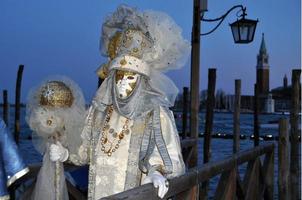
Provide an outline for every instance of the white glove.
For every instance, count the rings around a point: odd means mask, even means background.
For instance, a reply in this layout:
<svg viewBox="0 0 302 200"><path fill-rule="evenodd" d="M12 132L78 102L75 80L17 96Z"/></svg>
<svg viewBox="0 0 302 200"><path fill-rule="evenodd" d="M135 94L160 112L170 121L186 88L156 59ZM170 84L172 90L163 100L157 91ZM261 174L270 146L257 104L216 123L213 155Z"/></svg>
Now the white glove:
<svg viewBox="0 0 302 200"><path fill-rule="evenodd" d="M69 155L68 151L69 150L62 146L63 145L59 142L55 143L57 144L51 144L50 147L50 160L54 162L58 161L63 162L67 160Z"/></svg>
<svg viewBox="0 0 302 200"><path fill-rule="evenodd" d="M158 196L162 199L168 191L168 187L169 187L168 181L160 172L156 171L146 176L142 183L143 184L151 183L152 182L154 187L157 188L158 188Z"/></svg>

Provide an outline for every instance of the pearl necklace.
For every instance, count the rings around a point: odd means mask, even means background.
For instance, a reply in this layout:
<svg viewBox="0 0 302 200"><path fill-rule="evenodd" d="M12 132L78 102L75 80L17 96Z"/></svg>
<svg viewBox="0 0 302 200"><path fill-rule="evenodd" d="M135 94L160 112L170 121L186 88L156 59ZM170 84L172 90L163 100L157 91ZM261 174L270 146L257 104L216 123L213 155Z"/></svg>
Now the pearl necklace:
<svg viewBox="0 0 302 200"><path fill-rule="evenodd" d="M118 133L112 128L111 128L109 124L108 124L112 115L113 110L113 106L112 105L108 107L108 110L106 114L104 125L102 129L101 136L101 151L103 151L109 157L111 156L113 152L114 152L118 149L122 139L123 139L126 133L127 136L130 132L128 125L129 121L129 119L126 119L121 132L119 133ZM114 139L112 140L114 141L110 141L108 137L108 134L111 134ZM109 145L109 148L106 148L106 146L108 147Z"/></svg>

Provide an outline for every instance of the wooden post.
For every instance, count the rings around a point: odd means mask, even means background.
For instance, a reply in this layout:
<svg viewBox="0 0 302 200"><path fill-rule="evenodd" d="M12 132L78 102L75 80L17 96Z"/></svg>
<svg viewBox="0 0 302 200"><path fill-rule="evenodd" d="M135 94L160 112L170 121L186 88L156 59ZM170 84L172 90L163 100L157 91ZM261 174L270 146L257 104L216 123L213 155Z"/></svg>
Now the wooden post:
<svg viewBox="0 0 302 200"><path fill-rule="evenodd" d="M239 151L240 139L240 117L241 99L241 80L235 80L235 101L233 117L233 153L237 153Z"/></svg>
<svg viewBox="0 0 302 200"><path fill-rule="evenodd" d="M254 146L258 146L259 144L259 121L258 117L259 113L259 104L258 87L256 83L254 86Z"/></svg>
<svg viewBox="0 0 302 200"><path fill-rule="evenodd" d="M289 140L288 127L288 123L287 119L280 119L279 122L279 131L278 152L278 199L281 200L288 200L290 196L289 189L289 167L290 163L289 156Z"/></svg>
<svg viewBox="0 0 302 200"><path fill-rule="evenodd" d="M16 83L15 106L15 130L14 134L16 143L18 144L19 140L20 126L20 108L21 90L21 85L22 77L24 66L25 65L19 65L17 79Z"/></svg>
<svg viewBox="0 0 302 200"><path fill-rule="evenodd" d="M198 140L199 130L199 99L200 67L200 22L201 17L200 8L200 0L193 0L193 21L191 37L191 65L190 98L190 137ZM191 150L191 157L188 164L189 168L197 166L198 160L198 148L197 144L193 146ZM198 194L198 190L197 185L191 189L189 197L194 198Z"/></svg>
<svg viewBox="0 0 302 200"><path fill-rule="evenodd" d="M292 70L292 88L291 107L290 120L291 128L290 139L291 143L290 160L290 179L291 199L299 199L301 194L300 191L300 186L299 181L300 177L299 172L300 165L299 156L299 134L300 132L298 128L299 124L299 116L300 104L299 100L300 96L300 80L301 70Z"/></svg>
<svg viewBox="0 0 302 200"><path fill-rule="evenodd" d="M9 110L8 103L8 95L7 90L3 90L3 119L6 125L9 126L8 121L8 111L9 113L8 108Z"/></svg>
<svg viewBox="0 0 302 200"><path fill-rule="evenodd" d="M207 71L209 71L208 78L208 82L207 99L206 104L207 102L206 119L205 129L204 138L204 163L210 162L209 161L211 156L210 155L210 145L212 130L214 113L215 99L215 95L216 75L216 69L212 68Z"/></svg>
<svg viewBox="0 0 302 200"><path fill-rule="evenodd" d="M188 87L184 87L183 90L183 105L182 122L182 137L183 139L187 137L187 132L186 134L187 126L187 121L188 105Z"/></svg>
<svg viewBox="0 0 302 200"><path fill-rule="evenodd" d="M194 0L193 7L193 21L192 34L191 43L192 47L191 52L191 71L190 94L190 137L194 138L197 140L198 139L199 129L198 131L199 126L199 122L198 118L199 114L199 85L200 79L199 75L200 69L200 17L200 0ZM197 166L198 156L198 152L197 145L195 145L192 149L192 155L189 163L189 167L193 167Z"/></svg>
<svg viewBox="0 0 302 200"><path fill-rule="evenodd" d="M211 68L210 70L209 68L208 78L208 82L207 99L206 103L207 105L206 116L206 120L204 138L204 163L206 163L210 161L211 154L210 153L210 147L212 131L214 113L215 99L215 95L216 75L216 69ZM200 190L200 199L207 199L207 194L209 182L207 181L202 183L202 186Z"/></svg>

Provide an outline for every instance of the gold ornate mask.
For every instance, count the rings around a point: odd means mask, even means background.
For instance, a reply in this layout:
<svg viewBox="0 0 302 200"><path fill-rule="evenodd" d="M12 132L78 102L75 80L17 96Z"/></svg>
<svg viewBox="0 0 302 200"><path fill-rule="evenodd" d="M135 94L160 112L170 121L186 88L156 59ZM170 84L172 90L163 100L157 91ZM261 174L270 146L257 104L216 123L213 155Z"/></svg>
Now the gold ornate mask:
<svg viewBox="0 0 302 200"><path fill-rule="evenodd" d="M53 107L71 107L72 104L74 99L72 92L68 86L64 83L60 81L50 81L42 87L42 88L40 96L40 105L44 106Z"/></svg>
<svg viewBox="0 0 302 200"><path fill-rule="evenodd" d="M137 73L126 71L117 70L116 73L115 81L118 94L119 98L124 99L128 97L132 92L136 86L137 80L139 76Z"/></svg>

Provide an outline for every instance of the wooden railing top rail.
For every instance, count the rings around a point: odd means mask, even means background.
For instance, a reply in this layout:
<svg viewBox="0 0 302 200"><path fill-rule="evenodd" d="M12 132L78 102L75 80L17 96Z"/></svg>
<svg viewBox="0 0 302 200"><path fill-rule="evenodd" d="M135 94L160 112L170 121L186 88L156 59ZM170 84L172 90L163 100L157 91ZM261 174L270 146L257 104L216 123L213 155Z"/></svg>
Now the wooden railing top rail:
<svg viewBox="0 0 302 200"><path fill-rule="evenodd" d="M229 158L220 161L210 162L200 167L191 169L185 174L179 177L170 180L169 183L170 183L169 190L166 196L169 197L185 191L200 183L226 171L230 170L237 166L254 159L258 158L258 157L268 153L273 153L274 149L274 143L269 143L256 147L252 149L240 152L233 155ZM107 200L132 199L160 199L156 196L157 192L151 184L147 184L139 187L110 196L101 199Z"/></svg>

